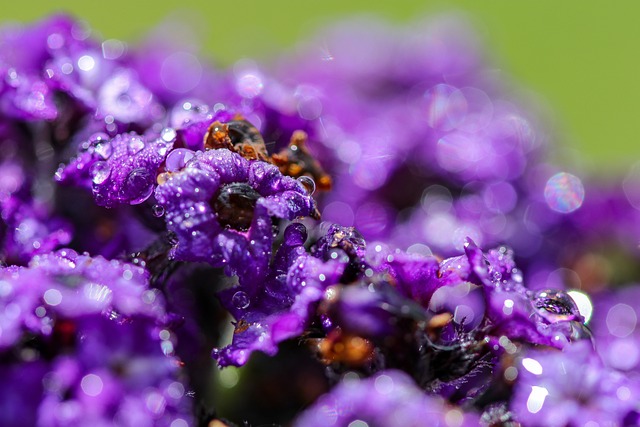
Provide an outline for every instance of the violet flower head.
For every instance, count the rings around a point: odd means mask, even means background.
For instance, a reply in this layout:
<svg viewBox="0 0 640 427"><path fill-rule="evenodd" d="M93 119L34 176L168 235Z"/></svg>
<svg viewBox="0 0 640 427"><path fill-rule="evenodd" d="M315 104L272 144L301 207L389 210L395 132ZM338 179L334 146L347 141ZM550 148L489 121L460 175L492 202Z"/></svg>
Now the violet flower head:
<svg viewBox="0 0 640 427"><path fill-rule="evenodd" d="M640 314L640 288L636 285L631 285L625 288L594 295L593 315L590 324L594 334L597 350L605 365L614 369L633 375L640 370L640 330L637 325Z"/></svg>
<svg viewBox="0 0 640 427"><path fill-rule="evenodd" d="M182 169L169 173L156 189L155 196L158 202L164 209L168 229L176 234L177 242L172 254L177 260L204 261L216 266L228 266L240 275L247 274L257 278L264 276L271 251L272 235L272 218L291 219L313 215L315 211L315 202L299 181L282 175L275 166L259 161L249 161L237 154L224 149L192 153Z"/></svg>
<svg viewBox="0 0 640 427"><path fill-rule="evenodd" d="M521 220L533 188L528 184L538 161L544 157L546 134L538 129L536 121L504 84L490 77L491 70L477 37L461 19L441 17L402 31L378 21L365 20L343 23L305 44L299 55L283 65L281 78L309 94L320 113L318 138L322 143L320 157L324 159L336 184L321 209L326 220L357 227L367 238L386 239L403 248L422 244L443 255L451 255L462 249L465 237L469 235L486 246L505 241L526 242L518 237L526 228ZM376 52L375 59L367 52Z"/></svg>
<svg viewBox="0 0 640 427"><path fill-rule="evenodd" d="M53 253L35 256L27 267L8 267L0 270L2 289L2 304L6 309L0 316L3 332L0 336L1 346L6 348L14 344L23 332L29 331L37 334L52 335L56 317L73 318L93 314L100 314L121 321L136 316L147 316L158 321L163 321L165 315L163 298L148 287L149 274L143 268L116 261L109 261L101 257L92 258L87 255L80 255L69 249L63 249Z"/></svg>
<svg viewBox="0 0 640 427"><path fill-rule="evenodd" d="M256 350L272 355L276 354L278 344L287 339L301 336L315 315L316 304L324 297L326 289L331 285L337 283L344 270L344 263L333 260L324 262L305 253L296 257L286 257L286 252L293 254L298 252L284 246L276 256L289 258L290 264L285 274L278 274L276 264L272 265L272 273L258 286L254 283L248 282L221 292L220 297L223 304L237 320L232 344L220 350L216 349L212 354L220 366L234 365L240 366L246 363L251 353Z"/></svg>
<svg viewBox="0 0 640 427"><path fill-rule="evenodd" d="M461 409L448 405L441 397L426 394L402 371L382 371L369 379L345 378L329 393L321 397L312 407L307 409L295 422L295 426L333 426L337 427L358 426L411 426L448 425L467 426L478 425L478 416L472 413L465 413Z"/></svg>
<svg viewBox="0 0 640 427"><path fill-rule="evenodd" d="M636 411L640 402L640 391L637 385L620 373L606 368L588 343L582 342L566 346L562 352L554 351L529 351L520 362L511 407L519 421L525 426L575 426L596 423L600 425L625 425L625 419Z"/></svg>
<svg viewBox="0 0 640 427"><path fill-rule="evenodd" d="M149 273L142 268L122 262L80 255L68 248L54 253L35 256L27 267L6 267L0 271L1 304L4 308L0 317L0 347L6 360L16 365L29 361L33 369L46 362L46 367L40 368L42 395L24 394L15 397L17 404L16 411L3 412L0 419L12 423L24 403L31 400L37 408L37 424L42 426L85 425L107 425L115 419L126 425L145 423L169 426L176 418L186 423L191 419L189 403L184 394L185 386L179 381L177 360L173 357L176 338L165 325L167 318L162 294L148 287ZM2 387L16 387L11 382Z"/></svg>
<svg viewBox="0 0 640 427"><path fill-rule="evenodd" d="M140 204L150 197L154 190L159 167L172 147L175 137L175 131L163 132L161 137L147 141L145 137L133 133L119 134L110 140L105 134L100 133L92 135L80 148L84 150L65 167L57 171L56 178L61 182L71 182L83 186L91 186L96 203L101 206L112 207L121 204Z"/></svg>

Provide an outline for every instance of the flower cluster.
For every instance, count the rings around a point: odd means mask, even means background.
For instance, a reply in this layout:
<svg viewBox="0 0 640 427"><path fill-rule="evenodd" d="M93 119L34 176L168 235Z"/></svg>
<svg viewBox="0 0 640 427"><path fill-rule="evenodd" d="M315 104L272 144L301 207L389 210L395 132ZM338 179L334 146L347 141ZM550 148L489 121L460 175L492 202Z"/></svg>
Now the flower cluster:
<svg viewBox="0 0 640 427"><path fill-rule="evenodd" d="M620 286L638 279L636 246L640 238L640 186L635 169L620 183L603 183L566 172L549 160L552 149L532 107L523 104L488 64L476 38L462 22L443 17L403 32L369 20L338 26L270 68L244 59L229 71L216 69L198 58L193 46L177 46L152 37L135 48L115 39L98 41L84 24L66 16L54 16L33 25L0 29L0 309L0 425L228 426L273 423L304 426L548 426L637 425L640 421L640 296L637 285Z"/></svg>

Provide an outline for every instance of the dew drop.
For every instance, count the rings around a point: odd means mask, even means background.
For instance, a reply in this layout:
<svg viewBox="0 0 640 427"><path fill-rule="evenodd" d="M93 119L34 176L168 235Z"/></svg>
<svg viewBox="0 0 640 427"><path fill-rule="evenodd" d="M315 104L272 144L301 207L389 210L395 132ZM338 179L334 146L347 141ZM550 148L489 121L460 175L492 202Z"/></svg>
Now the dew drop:
<svg viewBox="0 0 640 427"><path fill-rule="evenodd" d="M298 246L303 245L307 238L307 232L306 228L303 224L297 223L292 223L285 229L284 234L284 243L289 246Z"/></svg>
<svg viewBox="0 0 640 427"><path fill-rule="evenodd" d="M157 204L152 207L152 212L155 217L161 217L164 215L165 211L164 207L161 205Z"/></svg>
<svg viewBox="0 0 640 427"><path fill-rule="evenodd" d="M134 205L142 203L149 198L153 191L153 178L150 172L144 168L137 168L129 173L125 182L124 191L126 198L129 199L129 203Z"/></svg>
<svg viewBox="0 0 640 427"><path fill-rule="evenodd" d="M166 142L174 142L177 136L177 133L175 129L171 128L164 128L161 133L161 139Z"/></svg>
<svg viewBox="0 0 640 427"><path fill-rule="evenodd" d="M238 309L246 309L250 304L250 300L248 294L243 291L237 291L232 297L232 302L234 306Z"/></svg>
<svg viewBox="0 0 640 427"><path fill-rule="evenodd" d="M297 178L297 181L300 182L305 189L306 192L310 195L314 194L316 190L316 186L315 182L311 177L304 175Z"/></svg>
<svg viewBox="0 0 640 427"><path fill-rule="evenodd" d="M195 153L194 151L184 148L179 148L171 151L167 157L166 162L166 170L170 172L174 172L178 171L183 168L190 159L194 157Z"/></svg>
<svg viewBox="0 0 640 427"><path fill-rule="evenodd" d="M129 148L132 154L135 154L141 151L144 147L144 143L141 139L137 137L133 137L129 143Z"/></svg>
<svg viewBox="0 0 640 427"><path fill-rule="evenodd" d="M580 320L582 319L578 308L574 300L565 291L558 291L545 290L537 292L531 303L541 317L552 323L561 321Z"/></svg>
<svg viewBox="0 0 640 427"><path fill-rule="evenodd" d="M94 152L98 154L101 157L106 160L107 159L111 156L113 150L112 147L111 143L108 141L104 141L97 143L94 147Z"/></svg>
<svg viewBox="0 0 640 427"><path fill-rule="evenodd" d="M108 163L104 161L100 161L93 164L90 171L90 176L91 174L93 184L99 185L105 182L109 177L111 173L111 169Z"/></svg>

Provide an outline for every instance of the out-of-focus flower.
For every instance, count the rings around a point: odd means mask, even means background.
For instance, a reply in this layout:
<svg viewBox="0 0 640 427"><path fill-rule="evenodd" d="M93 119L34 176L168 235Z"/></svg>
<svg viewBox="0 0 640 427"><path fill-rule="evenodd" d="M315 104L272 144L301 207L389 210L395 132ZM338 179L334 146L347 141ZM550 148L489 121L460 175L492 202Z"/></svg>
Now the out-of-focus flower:
<svg viewBox="0 0 640 427"><path fill-rule="evenodd" d="M334 426L338 427L374 425L389 426L424 426L436 424L464 426L478 425L478 416L472 413L466 413L461 409L447 404L441 397L426 395L406 374L399 371L390 370L380 372L368 379L346 378L328 394L321 397L312 407L308 409L295 421L296 426Z"/></svg>
<svg viewBox="0 0 640 427"><path fill-rule="evenodd" d="M120 262L80 255L67 248L54 253L35 256L27 267L6 267L0 271L0 303L3 308L0 318L0 348L12 367L7 366L8 380L12 378L10 372L24 372L28 381L33 375L40 375L42 394L25 393L14 395L15 408L1 413L0 419L12 425L24 423L33 416L21 417L28 408L37 408L37 424L45 426L110 424L114 419L125 425L144 423L169 426L174 419L191 420L189 403L185 398L185 386L179 381L177 360L173 358L175 341L170 330L164 326L167 320L163 297L148 287L149 273L142 268ZM17 383L5 382L2 389L14 389ZM12 351L18 360L11 360Z"/></svg>
<svg viewBox="0 0 640 427"><path fill-rule="evenodd" d="M623 374L604 367L596 354L588 343L583 342L569 345L562 352L554 351L531 351L526 353L519 366L511 407L518 421L527 426L563 426L596 423L600 425L624 425L628 416L633 416L633 411L637 411L640 396L637 384L628 380Z"/></svg>

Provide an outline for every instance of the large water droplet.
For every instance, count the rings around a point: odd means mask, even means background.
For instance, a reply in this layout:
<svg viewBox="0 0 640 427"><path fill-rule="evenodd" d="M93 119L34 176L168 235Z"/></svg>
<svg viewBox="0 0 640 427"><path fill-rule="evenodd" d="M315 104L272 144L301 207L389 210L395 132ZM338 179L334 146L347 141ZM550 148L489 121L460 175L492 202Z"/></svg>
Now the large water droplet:
<svg viewBox="0 0 640 427"><path fill-rule="evenodd" d="M306 192L310 195L314 194L316 190L316 186L315 182L312 178L305 175L304 175L297 178L298 183L299 181L305 189Z"/></svg>
<svg viewBox="0 0 640 427"><path fill-rule="evenodd" d="M153 191L153 178L150 172L144 168L136 168L129 174L125 182L124 189L124 196L128 199L130 204L138 204L148 199Z"/></svg>
<svg viewBox="0 0 640 427"><path fill-rule="evenodd" d="M532 304L538 314L551 323L562 321L578 320L582 320L578 307L570 295L563 291L544 290L539 292L533 297Z"/></svg>
<svg viewBox="0 0 640 427"><path fill-rule="evenodd" d="M306 228L303 224L297 223L292 223L285 229L284 234L284 243L289 246L298 246L303 245L307 238L307 232Z"/></svg>
<svg viewBox="0 0 640 427"><path fill-rule="evenodd" d="M166 142L174 142L177 136L176 130L172 128L164 128L161 133L161 139Z"/></svg>
<svg viewBox="0 0 640 427"><path fill-rule="evenodd" d="M90 171L90 176L91 174L93 184L99 185L105 182L109 177L111 173L111 169L108 163L104 161L100 161L93 164Z"/></svg>
<svg viewBox="0 0 640 427"><path fill-rule="evenodd" d="M243 291L237 291L232 297L232 304L238 309L246 309L250 304L250 300L248 294Z"/></svg>
<svg viewBox="0 0 640 427"><path fill-rule="evenodd" d="M195 152L191 150L183 148L179 148L171 151L167 157L165 169L170 172L174 172L178 171L183 168L190 159L194 157Z"/></svg>

